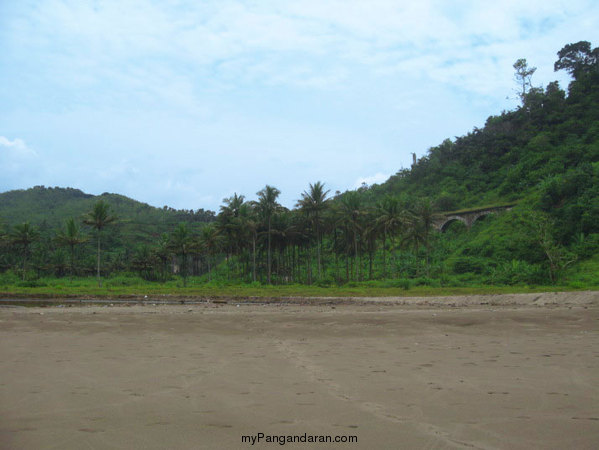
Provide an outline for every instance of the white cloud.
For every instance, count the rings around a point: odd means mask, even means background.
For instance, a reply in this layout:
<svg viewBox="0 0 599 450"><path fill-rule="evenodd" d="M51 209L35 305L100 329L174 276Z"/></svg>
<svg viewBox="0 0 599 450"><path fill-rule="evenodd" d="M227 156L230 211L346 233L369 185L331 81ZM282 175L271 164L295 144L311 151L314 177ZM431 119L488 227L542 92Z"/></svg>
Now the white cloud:
<svg viewBox="0 0 599 450"><path fill-rule="evenodd" d="M23 140L19 138L16 138L12 141L4 136L0 136L0 149L3 149L2 154L4 158L16 158L21 159L25 158L38 157L37 153L33 149L29 148Z"/></svg>
<svg viewBox="0 0 599 450"><path fill-rule="evenodd" d="M17 138L11 140L8 138L0 135L0 166L2 169L2 176L0 176L0 190L28 187L38 184L36 178L39 174L43 166L37 153L27 145L23 139Z"/></svg>
<svg viewBox="0 0 599 450"><path fill-rule="evenodd" d="M3 175L0 187L8 189L36 184L77 186L92 192L117 191L154 204L218 209L218 201L235 191L250 197L266 183L276 184L292 204L309 183L320 180L337 189L382 182L402 165L410 164L410 152L425 153L428 147L484 124L486 117L517 104L504 100L514 87L512 64L519 57L538 67L532 82L539 86L560 77L552 71L557 51L566 43L599 38L596 25L599 15L599 3L592 0L503 0L493 3L470 0L441 1L359 0L261 0L151 1L139 0L0 2L0 105L0 134L21 139L0 138ZM39 156L23 140L44 151Z"/></svg>
<svg viewBox="0 0 599 450"><path fill-rule="evenodd" d="M385 181L391 176L391 174L378 172L374 175L360 178L354 183L354 188L360 187L364 184L370 186L370 185L383 183Z"/></svg>
<svg viewBox="0 0 599 450"><path fill-rule="evenodd" d="M69 76L64 80L64 68L77 74L77 80L87 86L95 80L115 80L135 84L153 85L155 91L163 91L164 78L183 78L176 84L213 84L214 75L228 75L228 82L246 81L319 88L337 86L349 78L343 74L352 73L356 65L390 76L407 73L460 87L478 93L492 94L491 83L480 84L481 73L491 76L497 73L496 67L513 62L515 44L524 50L531 39L537 48L545 37L547 27L571 27L572 23L589 16L589 10L598 10L591 2L501 1L494 4L475 1L451 2L450 6L431 1L401 2L394 0L338 0L270 1L251 3L229 1L176 3L179 8L168 2L157 3L134 0L106 1L98 5L72 0L53 0L39 4L28 27L18 30L25 46L48 49L50 57L43 62L54 67L55 82L70 83ZM187 73L180 73L181 62L189 68ZM238 68L233 72L218 72L223 69ZM551 53L555 55L555 44L550 42ZM47 43L39 42L44 35Z"/></svg>

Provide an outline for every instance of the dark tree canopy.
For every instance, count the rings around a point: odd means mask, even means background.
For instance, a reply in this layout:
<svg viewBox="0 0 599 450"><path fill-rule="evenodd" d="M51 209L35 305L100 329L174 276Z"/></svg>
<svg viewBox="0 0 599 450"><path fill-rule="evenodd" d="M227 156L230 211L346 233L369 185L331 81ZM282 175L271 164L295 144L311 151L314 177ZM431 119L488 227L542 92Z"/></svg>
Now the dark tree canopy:
<svg viewBox="0 0 599 450"><path fill-rule="evenodd" d="M554 71L565 70L572 75L575 79L579 78L581 73L596 71L599 69L599 48L591 49L591 43L587 41L579 41L579 42L565 45L558 53L558 59L554 65Z"/></svg>

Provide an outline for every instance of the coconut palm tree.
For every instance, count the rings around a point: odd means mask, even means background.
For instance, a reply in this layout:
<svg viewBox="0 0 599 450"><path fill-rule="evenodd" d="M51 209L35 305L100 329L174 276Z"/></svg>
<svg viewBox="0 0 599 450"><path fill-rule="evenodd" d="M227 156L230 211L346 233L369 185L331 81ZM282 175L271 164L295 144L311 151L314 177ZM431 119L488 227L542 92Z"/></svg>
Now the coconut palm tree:
<svg viewBox="0 0 599 450"><path fill-rule="evenodd" d="M271 284L271 238L272 218L275 213L280 210L281 205L276 201L281 192L277 188L267 185L257 193L258 197L257 208L264 221L267 226L267 282Z"/></svg>
<svg viewBox="0 0 599 450"><path fill-rule="evenodd" d="M156 277L156 273L155 269L158 262L158 257L151 247L146 244L141 244L136 249L130 263L130 267L137 271L142 278L146 280L154 280Z"/></svg>
<svg viewBox="0 0 599 450"><path fill-rule="evenodd" d="M294 213L281 206L280 213L273 216L271 230L272 240L271 245L278 255L276 267L281 280L288 283L293 277L292 268L293 264L288 261L289 254L288 250L291 249L301 231L299 227Z"/></svg>
<svg viewBox="0 0 599 450"><path fill-rule="evenodd" d="M244 196L236 194L223 200L224 204L220 207L220 211L217 220L219 232L223 240L224 248L226 249L227 263L227 271L229 277L230 271L231 259L234 253L238 253L242 243L241 235L243 231L239 226L239 220L240 210L244 203Z"/></svg>
<svg viewBox="0 0 599 450"><path fill-rule="evenodd" d="M362 204L362 199L359 193L355 191L349 191L342 196L339 206L340 219L343 221L351 232L353 248L354 268L355 272L354 277L356 281L358 278L358 266L357 262L358 252L358 238L362 228L362 218L365 213L365 209Z"/></svg>
<svg viewBox="0 0 599 450"><path fill-rule="evenodd" d="M180 270L183 280L183 286L186 287L187 279L187 263L188 256L192 248L193 242L192 237L185 223L181 223L171 232L169 243L175 254L180 257Z"/></svg>
<svg viewBox="0 0 599 450"><path fill-rule="evenodd" d="M206 259L208 266L208 276L209 282L211 279L211 262L212 258L217 252L220 246L220 234L218 228L213 224L211 223L206 225L201 229L200 234L200 245L206 255Z"/></svg>
<svg viewBox="0 0 599 450"><path fill-rule="evenodd" d="M168 261L171 256L171 250L169 246L169 238L167 233L162 233L158 239L154 247L153 251L160 263L160 280L164 282L167 278L166 275L167 271Z"/></svg>
<svg viewBox="0 0 599 450"><path fill-rule="evenodd" d="M324 184L319 181L314 184L310 184L309 192L305 191L302 194L302 198L298 201L296 206L300 208L307 216L311 224L317 246L317 264L318 276L320 280L322 275L321 252L321 233L323 214L327 207L327 203L326 198L329 191L324 189Z"/></svg>
<svg viewBox="0 0 599 450"><path fill-rule="evenodd" d="M97 274L98 286L102 288L102 282L100 273L101 253L101 236L102 232L106 226L116 221L117 217L110 214L110 206L104 200L98 200L95 204L92 210L87 213L83 221L85 224L90 226L96 230L97 240Z"/></svg>
<svg viewBox="0 0 599 450"><path fill-rule="evenodd" d="M417 252L420 245L425 248L426 273L428 277L430 273L430 240L431 234L434 228L434 223L439 219L440 215L435 212L430 199L419 200L416 205L410 213L407 222L407 233L403 241L414 246Z"/></svg>
<svg viewBox="0 0 599 450"><path fill-rule="evenodd" d="M9 242L15 246L21 247L22 267L22 279L25 280L27 264L27 259L30 252L30 245L39 239L39 232L27 222L21 224L15 225L12 231L9 235Z"/></svg>
<svg viewBox="0 0 599 450"><path fill-rule="evenodd" d="M382 232L383 239L382 243L383 251L383 277L387 277L387 266L386 262L387 242L388 238L391 237L391 248L394 248L395 237L402 227L406 219L405 213L401 207L399 199L394 196L387 195L376 205L376 224Z"/></svg>
<svg viewBox="0 0 599 450"><path fill-rule="evenodd" d="M72 280L75 270L75 252L76 246L81 244L87 241L87 237L82 234L79 227L72 217L65 222L65 229L61 230L56 236L56 240L59 246L69 247L70 253L70 279Z"/></svg>
<svg viewBox="0 0 599 450"><path fill-rule="evenodd" d="M258 230L260 226L260 221L257 212L257 205L254 201L253 202L245 203L241 206L239 218L241 229L245 231L244 236L251 241L252 263L252 281L256 282L256 245L258 237Z"/></svg>
<svg viewBox="0 0 599 450"><path fill-rule="evenodd" d="M377 248L378 241L380 234L380 229L376 221L376 216L372 210L367 213L365 220L365 225L363 229L363 236L368 254L368 278L369 280L373 279L373 263Z"/></svg>

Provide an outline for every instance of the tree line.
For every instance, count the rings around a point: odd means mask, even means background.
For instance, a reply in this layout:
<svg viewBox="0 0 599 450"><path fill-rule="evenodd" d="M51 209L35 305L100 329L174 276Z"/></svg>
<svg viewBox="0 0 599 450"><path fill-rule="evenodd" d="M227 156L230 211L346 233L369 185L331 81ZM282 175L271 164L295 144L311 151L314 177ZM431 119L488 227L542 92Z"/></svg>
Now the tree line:
<svg viewBox="0 0 599 450"><path fill-rule="evenodd" d="M544 89L533 84L534 69L522 58L513 65L521 104L516 110L489 117L484 127L430 149L410 170L404 169L380 185L361 188L331 197L323 182L314 182L302 193L293 209L284 208L278 201L280 190L267 184L251 201L238 194L225 199L218 213L200 221L184 220L164 233L154 232L150 240L134 232L120 238L119 226L128 219L117 219L107 203L101 199L82 218L69 217L58 232L22 223L9 228L0 226L0 271L16 270L23 280L28 274L70 276L95 274L101 284L101 274L135 272L147 280L164 281L177 274L185 285L189 276L203 276L206 281L217 280L270 283L338 283L368 280L442 279L454 275L457 282L541 283L557 281L566 268L599 252L599 52L584 40L560 49L554 70L565 70L573 76L567 95L555 81ZM445 235L435 231L433 226L440 212L467 207L505 203L519 201L519 207L465 234L456 224Z"/></svg>
<svg viewBox="0 0 599 450"><path fill-rule="evenodd" d="M349 191L333 200L323 182L315 182L304 192L292 211L284 207L277 201L281 191L268 184L257 193L257 201L247 201L243 195L236 194L224 200L215 221L206 224L196 233L183 221L170 232L160 235L153 245L142 245L130 256L127 268L148 280L165 280L172 272L179 273L185 285L188 275L205 275L210 280L216 267L220 268L221 276L248 282L283 283L310 283L327 279L342 281L384 278L391 274L389 263L398 248L424 249L423 256L427 272L433 222L437 216L430 201L422 200L409 207L396 196L386 196L373 207L366 205L359 191ZM118 220L110 211L110 205L100 199L79 223L74 217L67 220L51 241L57 249L65 249L68 254L68 268L59 263L55 269L58 274L73 276L81 273L78 260L78 248L92 240L95 244L96 275L101 286L102 239ZM19 255L19 270L23 279L32 264L32 249L41 236L39 230L27 222L15 226L2 237L6 245ZM374 267L377 252L383 257L376 271Z"/></svg>

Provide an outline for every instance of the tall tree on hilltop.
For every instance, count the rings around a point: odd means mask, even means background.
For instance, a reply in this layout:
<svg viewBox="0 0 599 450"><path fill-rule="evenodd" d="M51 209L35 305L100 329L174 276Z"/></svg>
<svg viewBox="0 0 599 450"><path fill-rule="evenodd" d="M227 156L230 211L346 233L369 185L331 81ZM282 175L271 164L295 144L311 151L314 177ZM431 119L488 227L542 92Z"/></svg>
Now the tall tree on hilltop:
<svg viewBox="0 0 599 450"><path fill-rule="evenodd" d="M516 71L514 76L519 86L520 93L518 94L523 102L528 91L532 88L532 84L531 79L536 70L536 67L529 67L526 59L522 58L516 61L513 65L513 67Z"/></svg>
<svg viewBox="0 0 599 450"><path fill-rule="evenodd" d="M565 70L576 79L579 79L581 74L591 72L599 75L599 48L591 49L591 43L587 41L579 41L579 42L565 45L558 53L558 59L554 65L554 71Z"/></svg>
<svg viewBox="0 0 599 450"><path fill-rule="evenodd" d="M83 222L96 230L97 240L97 274L98 286L102 288L102 283L100 271L101 257L101 238L102 232L106 226L113 223L117 220L117 216L110 215L110 207L104 200L98 200L95 204L92 210L86 214Z"/></svg>
<svg viewBox="0 0 599 450"><path fill-rule="evenodd" d="M271 255L271 243L272 221L272 216L282 207L277 201L278 196L280 195L280 191L276 188L267 184L264 189L260 190L257 194L258 196L257 208L264 221L267 226L267 282L271 284L271 271L272 269L271 264L272 260Z"/></svg>

